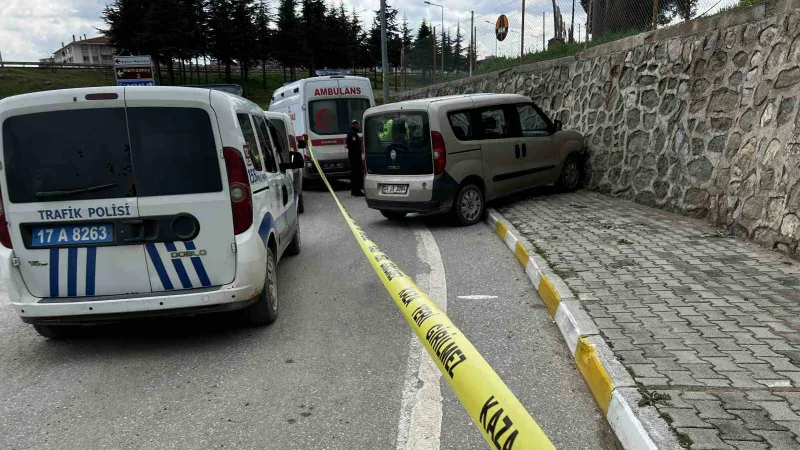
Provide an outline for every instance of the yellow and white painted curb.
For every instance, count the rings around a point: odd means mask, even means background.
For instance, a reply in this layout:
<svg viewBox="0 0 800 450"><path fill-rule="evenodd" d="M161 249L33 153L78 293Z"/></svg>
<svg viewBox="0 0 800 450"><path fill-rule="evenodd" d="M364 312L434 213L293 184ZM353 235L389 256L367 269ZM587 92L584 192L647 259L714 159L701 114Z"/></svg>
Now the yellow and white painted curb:
<svg viewBox="0 0 800 450"><path fill-rule="evenodd" d="M513 253L528 276L565 340L580 372L607 420L625 449L676 449L681 448L668 426L652 407L646 408L638 406L639 392L633 379L617 359L600 334L597 327L561 278L551 271L545 260L533 252L532 248L510 224L495 210L489 209L486 221L495 233Z"/></svg>

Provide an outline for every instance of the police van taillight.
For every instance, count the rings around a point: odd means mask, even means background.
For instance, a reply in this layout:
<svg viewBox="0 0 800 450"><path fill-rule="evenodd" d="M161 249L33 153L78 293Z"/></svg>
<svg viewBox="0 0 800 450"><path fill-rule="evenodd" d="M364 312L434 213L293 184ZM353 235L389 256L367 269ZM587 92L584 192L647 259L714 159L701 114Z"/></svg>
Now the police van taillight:
<svg viewBox="0 0 800 450"><path fill-rule="evenodd" d="M252 195L245 163L244 159L239 151L233 148L225 147L223 151L228 178L230 196L234 229L234 233L238 235L249 229L252 226L253 218Z"/></svg>
<svg viewBox="0 0 800 450"><path fill-rule="evenodd" d="M13 248L12 245L8 224L5 216L4 207L2 200L2 195L0 191L0 244L9 249Z"/></svg>
<svg viewBox="0 0 800 450"><path fill-rule="evenodd" d="M446 149L443 137L439 132L432 131L431 134L434 169L434 174L440 174L444 172L446 165Z"/></svg>

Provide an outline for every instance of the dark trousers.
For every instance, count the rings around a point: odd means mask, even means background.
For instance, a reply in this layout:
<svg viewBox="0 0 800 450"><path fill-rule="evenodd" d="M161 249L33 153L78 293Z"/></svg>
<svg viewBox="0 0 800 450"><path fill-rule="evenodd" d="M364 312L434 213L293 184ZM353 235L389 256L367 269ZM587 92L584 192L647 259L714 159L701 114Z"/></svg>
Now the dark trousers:
<svg viewBox="0 0 800 450"><path fill-rule="evenodd" d="M363 189L363 177L362 162L360 159L356 160L350 160L350 166L351 170L350 181L351 193L360 193Z"/></svg>

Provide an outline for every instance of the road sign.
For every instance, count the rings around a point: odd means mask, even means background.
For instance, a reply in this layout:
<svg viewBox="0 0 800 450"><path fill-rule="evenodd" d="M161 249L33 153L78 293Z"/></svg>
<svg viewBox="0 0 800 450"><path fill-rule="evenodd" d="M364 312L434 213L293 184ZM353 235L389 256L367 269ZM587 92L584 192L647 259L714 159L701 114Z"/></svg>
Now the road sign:
<svg viewBox="0 0 800 450"><path fill-rule="evenodd" d="M506 15L500 15L496 21L496 27L495 29L496 33L496 37L498 41L503 41L506 37L508 33L509 27L509 23L508 19Z"/></svg>
<svg viewBox="0 0 800 450"><path fill-rule="evenodd" d="M153 73L151 57L148 55L142 55L138 56L113 56L115 76L118 86L154 86L155 84Z"/></svg>
<svg viewBox="0 0 800 450"><path fill-rule="evenodd" d="M117 80L117 85L120 86L154 86L155 84L154 80Z"/></svg>

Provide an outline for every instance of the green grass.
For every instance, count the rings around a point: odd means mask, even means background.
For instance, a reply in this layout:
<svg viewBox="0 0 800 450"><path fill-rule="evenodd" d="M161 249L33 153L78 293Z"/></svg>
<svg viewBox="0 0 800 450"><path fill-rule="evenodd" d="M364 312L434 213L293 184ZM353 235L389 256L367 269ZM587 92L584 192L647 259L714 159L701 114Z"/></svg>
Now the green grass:
<svg viewBox="0 0 800 450"><path fill-rule="evenodd" d="M100 86L112 86L116 83L112 69L85 69L41 68L33 67L25 68L7 67L0 69L0 98L21 94L48 90ZM246 81L242 80L236 71L231 77L231 83L241 85L244 91L244 96L264 108L268 107L273 91L284 84L283 73L266 73L266 91L264 87L262 73L251 73ZM221 76L214 72L209 72L207 82L205 73L201 73L199 81L196 73L192 73L191 81L187 78L187 84L211 84L226 83L224 69ZM376 83L374 73L369 73L368 77L373 81L373 88L377 104L381 104L383 99L380 73ZM407 82L409 89L425 85L417 75L409 75ZM390 90L390 101L396 98L395 78L392 74L389 78ZM168 85L166 71L162 70L161 84ZM297 80L306 77L307 71L297 70ZM398 74L397 82L402 83L401 78Z"/></svg>

